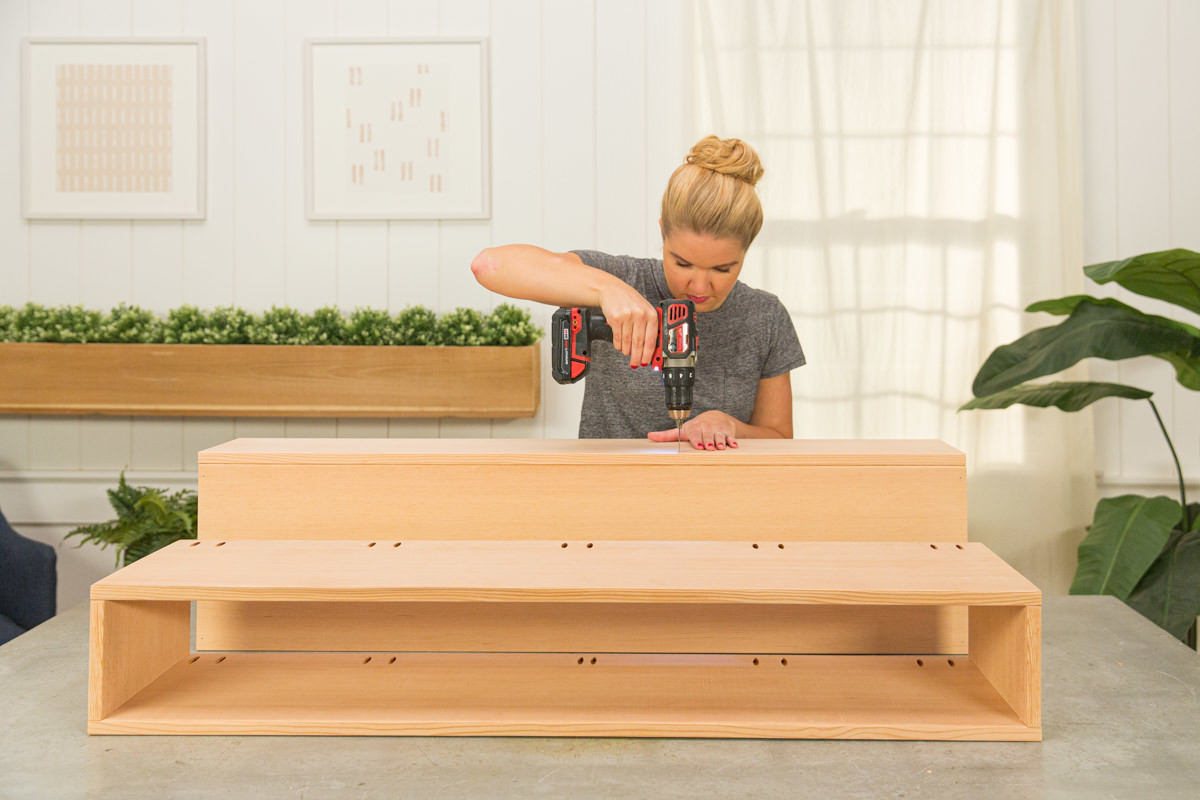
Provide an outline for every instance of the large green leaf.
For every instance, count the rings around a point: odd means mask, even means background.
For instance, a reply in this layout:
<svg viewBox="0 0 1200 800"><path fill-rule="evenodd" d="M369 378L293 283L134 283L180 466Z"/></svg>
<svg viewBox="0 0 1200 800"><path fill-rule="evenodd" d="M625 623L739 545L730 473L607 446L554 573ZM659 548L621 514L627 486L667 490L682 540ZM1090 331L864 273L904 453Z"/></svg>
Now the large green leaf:
<svg viewBox="0 0 1200 800"><path fill-rule="evenodd" d="M1149 568L1162 552L1174 525L1180 521L1182 512L1179 502L1164 496L1149 498L1137 495L1126 495L1102 499L1097 505L1092 524L1078 549L1078 564L1070 594L1107 594L1126 599Z"/></svg>
<svg viewBox="0 0 1200 800"><path fill-rule="evenodd" d="M1099 284L1114 281L1126 289L1141 295L1169 302L1200 314L1200 254L1186 249L1174 249L1138 255L1124 260L1094 264L1084 268L1085 274Z"/></svg>
<svg viewBox="0 0 1200 800"><path fill-rule="evenodd" d="M1145 355L1181 353L1181 358L1200 367L1200 338L1179 327L1174 321L1144 314L1134 308L1080 300L1068 318L1058 325L1034 330L1010 344L995 348L977 374L971 388L977 397L993 394L1032 379L1056 373L1088 357L1118 360Z"/></svg>
<svg viewBox="0 0 1200 800"><path fill-rule="evenodd" d="M1019 404L1043 408L1053 406L1068 412L1077 411L1101 399L1112 397L1132 399L1149 399L1153 393L1134 387L1120 384L1100 382L1053 382L1042 384L1026 383L984 397L976 398L961 406L959 410L982 409L1000 409Z"/></svg>
<svg viewBox="0 0 1200 800"><path fill-rule="evenodd" d="M1200 614L1200 531L1194 530L1186 532L1177 529L1172 532L1163 552L1147 571L1127 600L1129 605L1179 639L1183 639Z"/></svg>

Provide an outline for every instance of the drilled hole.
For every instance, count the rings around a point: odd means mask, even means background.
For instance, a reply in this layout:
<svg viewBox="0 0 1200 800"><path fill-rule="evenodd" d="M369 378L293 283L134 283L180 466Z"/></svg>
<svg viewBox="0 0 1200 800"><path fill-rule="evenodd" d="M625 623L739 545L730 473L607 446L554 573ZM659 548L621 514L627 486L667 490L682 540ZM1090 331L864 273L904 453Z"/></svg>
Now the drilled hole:
<svg viewBox="0 0 1200 800"><path fill-rule="evenodd" d="M788 662L786 658L782 658L780 663L784 666L787 666Z"/></svg>
<svg viewBox="0 0 1200 800"><path fill-rule="evenodd" d="M954 667L955 663L953 659L948 659L947 662L950 667Z"/></svg>
<svg viewBox="0 0 1200 800"><path fill-rule="evenodd" d="M784 544L780 543L779 545L778 543L778 549L785 549L785 548Z"/></svg>
<svg viewBox="0 0 1200 800"><path fill-rule="evenodd" d="M760 546L756 543L752 544L752 546L754 549L758 549L759 547Z"/></svg>
<svg viewBox="0 0 1200 800"><path fill-rule="evenodd" d="M758 658L754 658L752 662L755 666L759 665L759 660Z"/></svg>
<svg viewBox="0 0 1200 800"><path fill-rule="evenodd" d="M368 656L363 660L362 664L367 664L371 662L372 658Z"/></svg>
<svg viewBox="0 0 1200 800"><path fill-rule="evenodd" d="M199 660L199 656L195 656L190 659L188 663L190 664L194 663Z"/></svg>
<svg viewBox="0 0 1200 800"><path fill-rule="evenodd" d="M567 548L568 547L568 543L565 542L561 544L562 549L563 548Z"/></svg>
<svg viewBox="0 0 1200 800"><path fill-rule="evenodd" d="M392 545L394 547L392 548L397 548L401 546L402 544L402 542L397 542Z"/></svg>
<svg viewBox="0 0 1200 800"><path fill-rule="evenodd" d="M960 544L958 544L954 546L956 546L956 549L962 550L966 549Z"/></svg>
<svg viewBox="0 0 1200 800"><path fill-rule="evenodd" d="M585 660L583 657L579 657L578 661L577 663L582 665L583 664Z"/></svg>
<svg viewBox="0 0 1200 800"><path fill-rule="evenodd" d="M198 542L193 542L193 543L188 546L190 547L194 547L199 545L201 543L197 541Z"/></svg>
<svg viewBox="0 0 1200 800"><path fill-rule="evenodd" d="M919 667L923 667L924 663L922 659L917 659L916 662Z"/></svg>
<svg viewBox="0 0 1200 800"><path fill-rule="evenodd" d="M371 542L366 546L369 548L374 547L376 544L376 542Z"/></svg>
<svg viewBox="0 0 1200 800"><path fill-rule="evenodd" d="M214 546L219 547L220 547L224 545L226 543L223 541L221 542L219 542Z"/></svg>
<svg viewBox="0 0 1200 800"><path fill-rule="evenodd" d="M217 658L216 663L221 663L227 658L224 656L220 656L222 657Z"/></svg>
<svg viewBox="0 0 1200 800"><path fill-rule="evenodd" d="M596 664L597 662L597 660L594 656L590 661L591 664Z"/></svg>
<svg viewBox="0 0 1200 800"><path fill-rule="evenodd" d="M938 549L937 546L938 545L932 544L930 545L931 549Z"/></svg>
<svg viewBox="0 0 1200 800"><path fill-rule="evenodd" d="M389 664L393 664L396 662L397 658L396 656L392 656L389 660L388 662Z"/></svg>
<svg viewBox="0 0 1200 800"><path fill-rule="evenodd" d="M591 548L594 546L593 543L589 543L591 542L587 543L586 547L590 549Z"/></svg>

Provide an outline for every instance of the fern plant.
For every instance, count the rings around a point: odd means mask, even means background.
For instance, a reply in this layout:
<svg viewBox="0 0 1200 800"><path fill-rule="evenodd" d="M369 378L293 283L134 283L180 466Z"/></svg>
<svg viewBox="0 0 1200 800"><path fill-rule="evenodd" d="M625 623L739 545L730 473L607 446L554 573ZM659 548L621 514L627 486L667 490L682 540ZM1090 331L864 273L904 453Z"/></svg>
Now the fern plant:
<svg viewBox="0 0 1200 800"><path fill-rule="evenodd" d="M129 485L122 471L117 488L106 491L109 501L118 518L104 522L81 526L66 534L63 541L75 537L81 538L76 547L91 542L105 549L111 545L116 547L116 565L125 566L175 541L197 538L198 497L196 491L184 489L170 494L160 489Z"/></svg>

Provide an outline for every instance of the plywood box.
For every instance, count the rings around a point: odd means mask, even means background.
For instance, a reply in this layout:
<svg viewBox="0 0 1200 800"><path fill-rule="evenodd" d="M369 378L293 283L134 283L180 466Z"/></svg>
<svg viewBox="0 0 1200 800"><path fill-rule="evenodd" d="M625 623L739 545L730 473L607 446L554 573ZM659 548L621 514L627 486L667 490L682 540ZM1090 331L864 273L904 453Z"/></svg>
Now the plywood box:
<svg viewBox="0 0 1200 800"><path fill-rule="evenodd" d="M714 541L599 541L562 540L180 541L95 583L93 590L88 730L92 733L381 734L566 735L1040 740L1040 592L980 544L953 542L850 543ZM286 653L192 653L188 647L189 601L204 600L269 607L285 603L373 604L464 612L500 603L518 612L494 619L489 643L466 648L470 634L440 649L397 635L389 647L356 653L301 652L295 641ZM776 647L792 612L870 607L935 608L951 605L969 608L971 628L968 654L822 655ZM725 609L734 614L768 607L778 614L727 647L717 640L708 652L617 651L610 627L589 610L628 607L645 628L668 634L675 611L691 605ZM573 625L535 632L543 617L524 610L557 607ZM538 652L522 652L530 640L539 640Z"/></svg>

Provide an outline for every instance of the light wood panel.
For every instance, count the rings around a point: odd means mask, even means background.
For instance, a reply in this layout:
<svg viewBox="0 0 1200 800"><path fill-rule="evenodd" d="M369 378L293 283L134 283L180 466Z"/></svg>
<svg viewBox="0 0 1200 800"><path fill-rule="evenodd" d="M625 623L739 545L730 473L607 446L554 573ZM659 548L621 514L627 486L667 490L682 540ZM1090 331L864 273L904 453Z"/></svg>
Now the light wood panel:
<svg viewBox="0 0 1200 800"><path fill-rule="evenodd" d="M983 674L1015 711L1024 723L1032 727L1041 727L1041 611L1040 604L1026 606L1004 607L972 607L969 611L970 649L973 659Z"/></svg>
<svg viewBox="0 0 1200 800"><path fill-rule="evenodd" d="M0 387L0 413L166 415L170 416L425 417L533 416L540 397L540 347L324 347L229 345L141 345L0 343L0 357L7 379Z"/></svg>
<svg viewBox="0 0 1200 800"><path fill-rule="evenodd" d="M263 654L206 655L182 661L148 689L107 718L89 722L90 733L241 734L653 736L988 740L1034 740L1041 730L1024 725L968 660L905 656L718 656L570 654L385 654Z"/></svg>
<svg viewBox="0 0 1200 800"><path fill-rule="evenodd" d="M197 650L346 651L420 651L539 652L570 650L601 652L750 653L902 654L932 652L966 654L966 608L933 606L729 605L706 603L675 605L632 603L394 603L359 603L204 601L204 625L197 626Z"/></svg>
<svg viewBox="0 0 1200 800"><path fill-rule="evenodd" d="M92 588L93 599L492 602L608 603L613 602L684 603L884 605L1025 605L1040 602L1040 591L981 544L804 542L774 543L671 541L377 541L249 541L179 541L97 582Z"/></svg>
<svg viewBox="0 0 1200 800"><path fill-rule="evenodd" d="M138 602L92 600L90 611L89 680L89 720L102 719L143 689L188 653L190 606L188 602Z"/></svg>
<svg viewBox="0 0 1200 800"><path fill-rule="evenodd" d="M773 538L783 541L966 541L966 488L962 454L936 442L895 442L747 440L735 451L701 452L636 440L492 440L356 440L235 442L199 453L201 539L339 538L548 539L570 538L707 540ZM674 490L677 503L664 500Z"/></svg>

